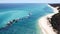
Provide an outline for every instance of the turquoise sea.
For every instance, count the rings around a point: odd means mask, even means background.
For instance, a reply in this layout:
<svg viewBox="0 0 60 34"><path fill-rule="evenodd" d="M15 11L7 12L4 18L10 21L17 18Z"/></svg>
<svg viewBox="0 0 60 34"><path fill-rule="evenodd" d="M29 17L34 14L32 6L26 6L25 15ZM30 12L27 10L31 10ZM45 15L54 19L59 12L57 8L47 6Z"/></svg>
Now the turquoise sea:
<svg viewBox="0 0 60 34"><path fill-rule="evenodd" d="M49 6L48 8L48 4L42 3L0 3L0 34L42 34L42 32L38 24L38 19L43 16L48 14L53 13L53 11ZM14 19L17 19L20 18L20 20L7 27L5 27L8 22ZM31 16L30 14L31 12ZM3 29L3 27L4 27L4 28Z"/></svg>

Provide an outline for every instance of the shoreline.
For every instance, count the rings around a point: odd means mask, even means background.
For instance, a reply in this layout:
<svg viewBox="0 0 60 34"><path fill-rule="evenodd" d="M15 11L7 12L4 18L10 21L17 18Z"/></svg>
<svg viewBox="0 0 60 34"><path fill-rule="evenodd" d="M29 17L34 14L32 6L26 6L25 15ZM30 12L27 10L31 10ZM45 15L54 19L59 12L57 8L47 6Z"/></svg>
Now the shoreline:
<svg viewBox="0 0 60 34"><path fill-rule="evenodd" d="M57 8L54 8L48 5L48 6L52 8L54 13L51 13L42 17L39 18L38 21L39 28L42 30L43 34L56 34L56 32L54 32L53 28L47 19L47 17L52 18L53 15L57 13L58 13L58 12Z"/></svg>

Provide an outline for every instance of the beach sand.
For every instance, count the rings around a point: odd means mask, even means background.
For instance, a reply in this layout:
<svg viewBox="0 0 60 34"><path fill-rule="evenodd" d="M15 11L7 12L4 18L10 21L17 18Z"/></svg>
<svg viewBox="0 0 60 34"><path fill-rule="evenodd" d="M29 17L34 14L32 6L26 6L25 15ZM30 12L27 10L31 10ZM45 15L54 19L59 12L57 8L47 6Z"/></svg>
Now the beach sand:
<svg viewBox="0 0 60 34"><path fill-rule="evenodd" d="M53 15L57 13L58 13L58 12L57 8L54 8L48 5L48 6L52 8L54 13L49 14L39 18L38 21L39 26L41 29L43 33L44 34L55 34L57 33L53 31L53 28L47 19L47 17L50 18L52 18Z"/></svg>

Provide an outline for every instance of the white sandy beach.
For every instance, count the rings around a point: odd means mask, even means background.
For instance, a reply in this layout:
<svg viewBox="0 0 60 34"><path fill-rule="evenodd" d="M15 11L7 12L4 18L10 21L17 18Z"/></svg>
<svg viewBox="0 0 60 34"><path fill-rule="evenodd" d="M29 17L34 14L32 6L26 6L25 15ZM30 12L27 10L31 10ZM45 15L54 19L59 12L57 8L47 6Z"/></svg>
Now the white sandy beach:
<svg viewBox="0 0 60 34"><path fill-rule="evenodd" d="M59 12L58 11L57 8L54 8L48 5L48 6L52 8L54 13L49 14L42 17L38 20L39 27L40 27L43 33L44 34L56 34L56 32L54 32L52 27L48 20L47 21L47 17L50 18L55 14Z"/></svg>

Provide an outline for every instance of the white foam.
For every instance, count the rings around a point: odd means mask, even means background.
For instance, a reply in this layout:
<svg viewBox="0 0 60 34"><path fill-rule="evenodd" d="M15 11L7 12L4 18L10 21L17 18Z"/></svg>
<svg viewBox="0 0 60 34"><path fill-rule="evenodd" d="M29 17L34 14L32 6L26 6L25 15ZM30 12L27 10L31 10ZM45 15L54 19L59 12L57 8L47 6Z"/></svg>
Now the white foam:
<svg viewBox="0 0 60 34"><path fill-rule="evenodd" d="M49 6L51 5L47 5L51 8L51 10L52 8L54 13L58 13L58 12L57 8L59 7L54 7L56 8Z"/></svg>

